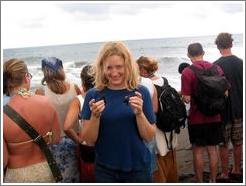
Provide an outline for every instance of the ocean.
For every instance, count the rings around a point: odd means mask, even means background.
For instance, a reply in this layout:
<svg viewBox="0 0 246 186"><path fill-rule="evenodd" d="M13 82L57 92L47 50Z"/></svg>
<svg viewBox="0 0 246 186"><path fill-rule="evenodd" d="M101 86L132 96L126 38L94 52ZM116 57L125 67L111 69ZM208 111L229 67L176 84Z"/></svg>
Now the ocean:
<svg viewBox="0 0 246 186"><path fill-rule="evenodd" d="M200 42L203 46L205 53L204 60L212 62L219 58L220 55L214 43L216 36L212 36L189 37L169 38L152 39L132 40L124 41L130 50L134 57L136 59L142 55L154 57L159 61L159 67L158 74L166 77L171 85L176 89L180 89L180 75L178 72L178 67L180 63L185 62L191 63L187 56L187 46L191 43L196 42ZM3 49L3 62L11 58L21 58L27 63L29 71L33 76L31 87L32 90L41 84L41 80L43 75L41 69L41 58L54 56L60 58L63 62L64 67L68 81L72 81L80 86L80 72L83 66L94 61L96 57L100 47L104 43L99 42L97 43L89 43L75 44L51 46L21 48L9 49ZM232 36L234 40L233 45L233 53L244 60L243 34L236 34Z"/></svg>

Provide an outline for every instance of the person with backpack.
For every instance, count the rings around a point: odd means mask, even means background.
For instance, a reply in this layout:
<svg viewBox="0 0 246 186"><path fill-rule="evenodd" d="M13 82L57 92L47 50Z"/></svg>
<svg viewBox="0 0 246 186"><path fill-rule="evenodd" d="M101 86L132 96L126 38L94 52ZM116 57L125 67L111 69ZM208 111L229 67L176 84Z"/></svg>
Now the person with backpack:
<svg viewBox="0 0 246 186"><path fill-rule="evenodd" d="M221 120L220 116L219 111L212 109L206 108L209 112L204 111L204 107L213 105L215 102L215 100L211 98L213 101L209 100L208 95L215 95L219 94L221 87L217 88L215 87L221 85L214 83L215 89L209 89L202 83L204 79L212 79L207 76L211 75L215 75L219 81L223 74L223 72L219 66L213 67L213 64L203 60L204 52L202 45L199 43L193 43L188 46L188 56L192 62L191 66L184 69L181 76L181 91L183 98L184 102L190 103L190 106L188 120L188 129L190 142L192 145L193 157L194 169L197 182L203 182L203 178L204 160L203 154L206 149L209 158L210 176L210 182L216 182L217 169L218 163L218 156L216 146L222 141ZM202 89L203 86L207 88L211 92L206 92L206 89ZM203 104L202 100L207 100L206 105ZM223 95L225 90L222 89Z"/></svg>
<svg viewBox="0 0 246 186"><path fill-rule="evenodd" d="M222 56L217 60L213 63L220 66L223 70L226 77L231 84L225 109L222 113L223 127L223 135L224 139L223 143L220 147L220 155L221 161L222 171L218 179L226 181L230 178L233 179L242 179L242 174L240 169L240 165L242 157L243 131L243 63L242 59L238 58L237 56L233 55L231 50L232 46L233 39L231 33L221 33L216 37L215 43L219 51ZM231 172L229 171L228 166L229 157L228 146L230 140L232 142L233 150L233 156L234 160Z"/></svg>
<svg viewBox="0 0 246 186"><path fill-rule="evenodd" d="M158 170L154 172L153 177L154 182L178 182L178 178L176 158L177 135L176 131L175 133L175 127L171 126L171 122L167 122L160 119L162 115L166 119L168 118L166 114L169 113L166 109L165 104L161 104L161 100L166 101L171 108L173 108L173 102L168 102L167 97L160 95L165 92L162 90L170 90L167 79L162 77L158 77L155 73L158 69L158 63L156 60L149 57L142 56L138 58L137 63L139 67L140 75L147 78L150 78L154 84L157 90L158 103L157 120L156 124L157 126L155 137L156 143L157 158L157 162ZM176 98L181 102L181 107L174 105L174 110L179 110L178 107L186 109L180 98L176 91ZM162 105L165 112L162 112ZM184 109L184 115L186 115L186 111ZM179 126L176 128L178 131ZM167 128L170 130L165 130ZM185 122L186 116L184 120ZM174 89L171 90L174 91ZM172 94L167 94L170 95Z"/></svg>

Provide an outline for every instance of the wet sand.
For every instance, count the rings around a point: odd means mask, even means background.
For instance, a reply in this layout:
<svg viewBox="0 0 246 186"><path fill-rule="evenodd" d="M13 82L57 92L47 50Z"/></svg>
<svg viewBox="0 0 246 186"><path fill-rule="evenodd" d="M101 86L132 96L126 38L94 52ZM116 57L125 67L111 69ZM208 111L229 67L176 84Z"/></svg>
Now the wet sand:
<svg viewBox="0 0 246 186"><path fill-rule="evenodd" d="M179 182L184 183L194 183L195 181L193 177L194 177L193 164L193 157L191 147L191 145L189 141L188 133L188 129L186 127L185 129L181 129L181 131L179 135L178 136L178 140L177 153L176 151L177 157L177 164L178 168ZM204 153L204 182L207 182L208 184L209 178L209 170L208 157L206 153ZM230 145L229 164L232 165L232 150ZM240 183L243 181L235 180L231 180L231 183ZM220 172L221 171L220 162L219 163L218 172ZM243 165L243 162L241 162L241 165Z"/></svg>

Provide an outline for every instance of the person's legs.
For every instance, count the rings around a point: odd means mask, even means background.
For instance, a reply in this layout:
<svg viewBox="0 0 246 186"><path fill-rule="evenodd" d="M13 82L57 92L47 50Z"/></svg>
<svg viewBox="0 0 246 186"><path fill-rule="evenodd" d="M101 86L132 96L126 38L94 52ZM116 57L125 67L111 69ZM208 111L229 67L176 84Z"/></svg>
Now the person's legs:
<svg viewBox="0 0 246 186"><path fill-rule="evenodd" d="M219 148L221 164L221 177L223 177L227 178L228 176L228 165L229 161L228 154L229 153L228 150L228 145L226 144L222 144L224 145L220 145Z"/></svg>
<svg viewBox="0 0 246 186"><path fill-rule="evenodd" d="M240 174L240 165L242 156L242 152L243 134L243 127L242 120L236 120L232 125L232 133L231 138L233 146L233 151L234 163L233 168L231 172L234 174Z"/></svg>
<svg viewBox="0 0 246 186"><path fill-rule="evenodd" d="M221 163L221 173L219 178L223 178L228 179L228 175L229 171L228 167L229 159L229 153L228 146L231 136L231 131L232 127L231 123L229 123L224 126L222 126L223 142L223 143L219 145L219 156Z"/></svg>
<svg viewBox="0 0 246 186"><path fill-rule="evenodd" d="M231 172L236 174L240 174L241 173L240 171L240 167L242 152L242 145L234 145L233 147L234 163L233 168Z"/></svg>
<svg viewBox="0 0 246 186"><path fill-rule="evenodd" d="M207 149L209 158L210 174L210 179L212 182L216 182L217 171L218 161L218 156L216 146L207 146Z"/></svg>
<svg viewBox="0 0 246 186"><path fill-rule="evenodd" d="M204 147L195 145L192 146L193 156L194 169L196 176L197 182L203 182L203 163L204 165L203 155Z"/></svg>

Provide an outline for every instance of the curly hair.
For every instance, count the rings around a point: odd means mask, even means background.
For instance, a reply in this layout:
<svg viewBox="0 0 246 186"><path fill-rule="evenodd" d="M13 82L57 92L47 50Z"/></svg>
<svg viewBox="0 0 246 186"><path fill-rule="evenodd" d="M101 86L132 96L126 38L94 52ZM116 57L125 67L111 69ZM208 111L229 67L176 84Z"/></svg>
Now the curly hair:
<svg viewBox="0 0 246 186"><path fill-rule="evenodd" d="M232 34L228 33L220 33L217 37L215 41L215 45L216 44L218 49L227 49L232 47L233 37L232 39Z"/></svg>
<svg viewBox="0 0 246 186"><path fill-rule="evenodd" d="M157 60L154 60L156 59L149 57L141 56L136 60L138 61L136 61L140 69L142 68L146 70L148 74L152 74L156 72L158 69L158 64Z"/></svg>

